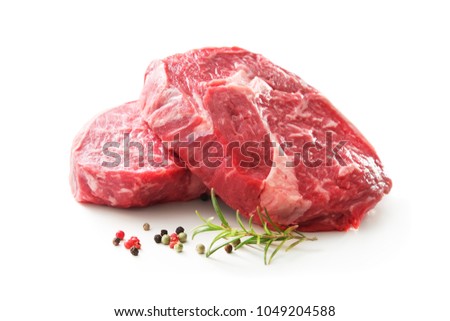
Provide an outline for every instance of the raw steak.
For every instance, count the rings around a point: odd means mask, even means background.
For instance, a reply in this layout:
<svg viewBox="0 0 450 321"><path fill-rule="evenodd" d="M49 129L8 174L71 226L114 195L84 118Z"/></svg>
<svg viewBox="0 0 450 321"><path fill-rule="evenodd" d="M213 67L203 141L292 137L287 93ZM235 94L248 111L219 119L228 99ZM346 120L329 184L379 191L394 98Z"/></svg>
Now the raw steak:
<svg viewBox="0 0 450 321"><path fill-rule="evenodd" d="M85 126L76 137L73 143L71 159L71 187L76 200L80 202L102 204L117 207L140 207L161 202L190 200L197 197L206 190L199 179L186 170L182 163L177 164L177 160L164 154L164 149L162 143L152 132L141 118L135 102L130 102L110 110L98 116ZM152 144L152 149L153 158L147 158L147 152L141 156L137 146L138 142L149 151L148 143ZM111 144L105 150L105 143ZM167 164L162 162L166 156ZM125 144L129 147L126 153Z"/></svg>
<svg viewBox="0 0 450 321"><path fill-rule="evenodd" d="M262 56L236 47L230 48L206 48L172 56L162 60L153 61L147 69L144 88L139 103L144 117L156 135L164 141L170 142L172 147L193 173L199 177L208 188L214 188L219 196L230 206L247 215L254 213L257 207L265 207L275 223L285 226L298 224L301 231L345 230L358 227L362 218L391 189L391 180L385 176L382 165L373 148L357 129L321 94L297 76L275 65Z"/></svg>

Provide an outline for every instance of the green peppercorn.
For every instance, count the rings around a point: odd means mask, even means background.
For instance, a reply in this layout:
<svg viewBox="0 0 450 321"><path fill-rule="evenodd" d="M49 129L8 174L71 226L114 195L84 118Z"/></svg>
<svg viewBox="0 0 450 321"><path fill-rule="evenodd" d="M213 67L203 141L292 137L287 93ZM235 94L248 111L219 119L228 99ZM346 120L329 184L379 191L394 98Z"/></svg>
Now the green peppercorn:
<svg viewBox="0 0 450 321"><path fill-rule="evenodd" d="M232 242L232 246L235 248L241 243L240 239L237 239Z"/></svg>
<svg viewBox="0 0 450 321"><path fill-rule="evenodd" d="M198 254L204 254L205 252L205 246L202 244L197 244L196 246L196 250Z"/></svg>
<svg viewBox="0 0 450 321"><path fill-rule="evenodd" d="M134 256L138 256L139 252L139 251L136 247L132 246L130 250L131 254Z"/></svg>
<svg viewBox="0 0 450 321"><path fill-rule="evenodd" d="M180 227L177 227L175 232L177 233L175 234L179 234L185 231L185 230L182 226L178 226Z"/></svg>
<svg viewBox="0 0 450 321"><path fill-rule="evenodd" d="M168 234L164 234L163 236L162 234L161 242L162 244L167 245L170 243L170 236Z"/></svg>
<svg viewBox="0 0 450 321"><path fill-rule="evenodd" d="M117 237L116 236L113 240L113 244L116 246L118 246L120 243L121 239Z"/></svg>
<svg viewBox="0 0 450 321"><path fill-rule="evenodd" d="M179 242L177 243L176 243L174 247L175 251L179 253L183 251L183 244Z"/></svg>
<svg viewBox="0 0 450 321"><path fill-rule="evenodd" d="M161 243L162 238L161 235L158 234L154 236L154 239L156 243Z"/></svg>
<svg viewBox="0 0 450 321"><path fill-rule="evenodd" d="M231 244L227 244L224 248L227 253L231 253L233 248Z"/></svg>
<svg viewBox="0 0 450 321"><path fill-rule="evenodd" d="M143 226L143 228L145 231L149 231L150 229L150 224L148 223L144 223Z"/></svg>
<svg viewBox="0 0 450 321"><path fill-rule="evenodd" d="M161 236L169 234L168 233L168 231L166 229L162 229L160 234Z"/></svg>
<svg viewBox="0 0 450 321"><path fill-rule="evenodd" d="M182 232L178 234L179 241L182 243L185 243L187 240L187 234L183 232Z"/></svg>

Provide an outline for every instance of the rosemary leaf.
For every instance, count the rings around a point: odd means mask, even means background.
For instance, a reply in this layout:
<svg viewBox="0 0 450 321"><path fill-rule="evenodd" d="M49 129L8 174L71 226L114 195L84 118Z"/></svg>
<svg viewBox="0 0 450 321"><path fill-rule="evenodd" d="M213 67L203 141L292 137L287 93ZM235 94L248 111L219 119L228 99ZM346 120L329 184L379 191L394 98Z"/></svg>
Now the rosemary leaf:
<svg viewBox="0 0 450 321"><path fill-rule="evenodd" d="M270 224L272 228L276 230L277 232L281 233L283 232L281 228L276 224L273 222L266 208L264 208L265 217L266 221Z"/></svg>
<svg viewBox="0 0 450 321"><path fill-rule="evenodd" d="M236 213L236 219L241 228L244 232L248 232L247 231L240 217L239 210L237 210Z"/></svg>
<svg viewBox="0 0 450 321"><path fill-rule="evenodd" d="M296 246L300 243L306 240L306 238L302 239L300 239L292 243L287 247L285 251L287 252Z"/></svg>
<svg viewBox="0 0 450 321"><path fill-rule="evenodd" d="M271 245L273 242L273 240L269 240L266 244L266 245L264 249L264 264L268 265L267 264L267 254Z"/></svg>
<svg viewBox="0 0 450 321"><path fill-rule="evenodd" d="M277 247L272 253L269 260L268 264L270 264L272 260L276 254L283 246L286 241L286 239L284 239Z"/></svg>
<svg viewBox="0 0 450 321"><path fill-rule="evenodd" d="M216 213L221 221L223 226L225 227L229 227L229 225L224 216L222 211L221 210L216 197L215 198L215 194L214 189L211 189L211 198L214 209Z"/></svg>
<svg viewBox="0 0 450 321"><path fill-rule="evenodd" d="M244 245L255 244L256 244L256 237L254 236L248 238L243 241L241 241L241 243L235 248L236 250L244 246Z"/></svg>
<svg viewBox="0 0 450 321"><path fill-rule="evenodd" d="M264 222L263 225L264 231L265 229L266 234L271 235L272 235L272 233L268 228L267 222Z"/></svg>
<svg viewBox="0 0 450 321"><path fill-rule="evenodd" d="M286 234L290 234L291 233L298 228L298 225L294 225L289 227L282 233Z"/></svg>

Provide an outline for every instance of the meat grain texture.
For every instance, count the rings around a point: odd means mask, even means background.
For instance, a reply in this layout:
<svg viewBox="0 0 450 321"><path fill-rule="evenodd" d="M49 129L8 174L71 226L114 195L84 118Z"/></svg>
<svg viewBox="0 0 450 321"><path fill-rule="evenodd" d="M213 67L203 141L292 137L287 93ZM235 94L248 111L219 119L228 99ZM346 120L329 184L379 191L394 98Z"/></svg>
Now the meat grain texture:
<svg viewBox="0 0 450 321"><path fill-rule="evenodd" d="M70 180L72 191L76 200L83 203L91 203L123 208L134 207L141 207L162 202L191 200L198 197L205 191L205 187L197 177L192 175L177 158L165 153L162 143L153 133L149 127L143 120L135 102L129 102L106 112L96 117L81 130L74 140L72 148ZM136 144L143 145L144 155L139 155ZM148 158L149 144L150 142L152 158ZM126 153L125 144L130 146Z"/></svg>
<svg viewBox="0 0 450 321"><path fill-rule="evenodd" d="M218 195L231 207L248 216L255 213L257 206L266 208L275 223L284 226L297 224L302 231L347 230L352 227L357 228L365 214L376 205L391 188L392 182L384 173L382 164L374 149L358 130L318 91L293 74L275 65L262 56L242 49L234 48L209 48L194 50L152 62L146 71L145 84L138 105L142 116L158 139L170 142L170 146L187 165L190 171L209 188L214 188ZM336 156L327 152L327 142L331 136L334 148L339 148ZM205 149L214 154L212 158L205 155ZM344 146L336 146L342 141Z"/></svg>

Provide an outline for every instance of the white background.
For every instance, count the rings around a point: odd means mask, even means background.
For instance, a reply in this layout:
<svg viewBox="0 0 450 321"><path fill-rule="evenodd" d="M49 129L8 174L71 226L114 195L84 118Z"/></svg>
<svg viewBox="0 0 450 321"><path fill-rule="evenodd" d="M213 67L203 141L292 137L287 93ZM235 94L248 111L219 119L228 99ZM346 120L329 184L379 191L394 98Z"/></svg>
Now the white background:
<svg viewBox="0 0 450 321"><path fill-rule="evenodd" d="M186 307L244 307L255 310L258 305L335 305L335 320L375 320L420 317L432 320L448 320L449 254L449 134L449 36L450 24L445 1L378 1L370 5L357 1L159 1L83 1L2 1L0 5L0 101L1 115L0 200L0 320L114 320L113 308ZM207 217L211 212L211 205L199 201L158 206L137 210L122 210L77 204L71 195L68 179L71 141L82 125L99 112L139 97L146 65L153 59L204 46L228 46L235 45L263 54L274 62L296 73L321 91L356 125L376 148L394 185L392 191L364 221L359 230L345 233L316 233L319 241L302 245L290 253L280 253L271 266L263 266L261 252L246 250L228 255L222 251L209 260L194 253L196 241L187 242L184 253L178 254L151 241L155 232L162 228L174 229L181 224L190 229L199 223L193 212L197 208ZM132 257L123 247L115 248L110 242L118 228L140 237L144 248L138 257ZM144 232L141 227L145 221L153 226L152 232Z"/></svg>

